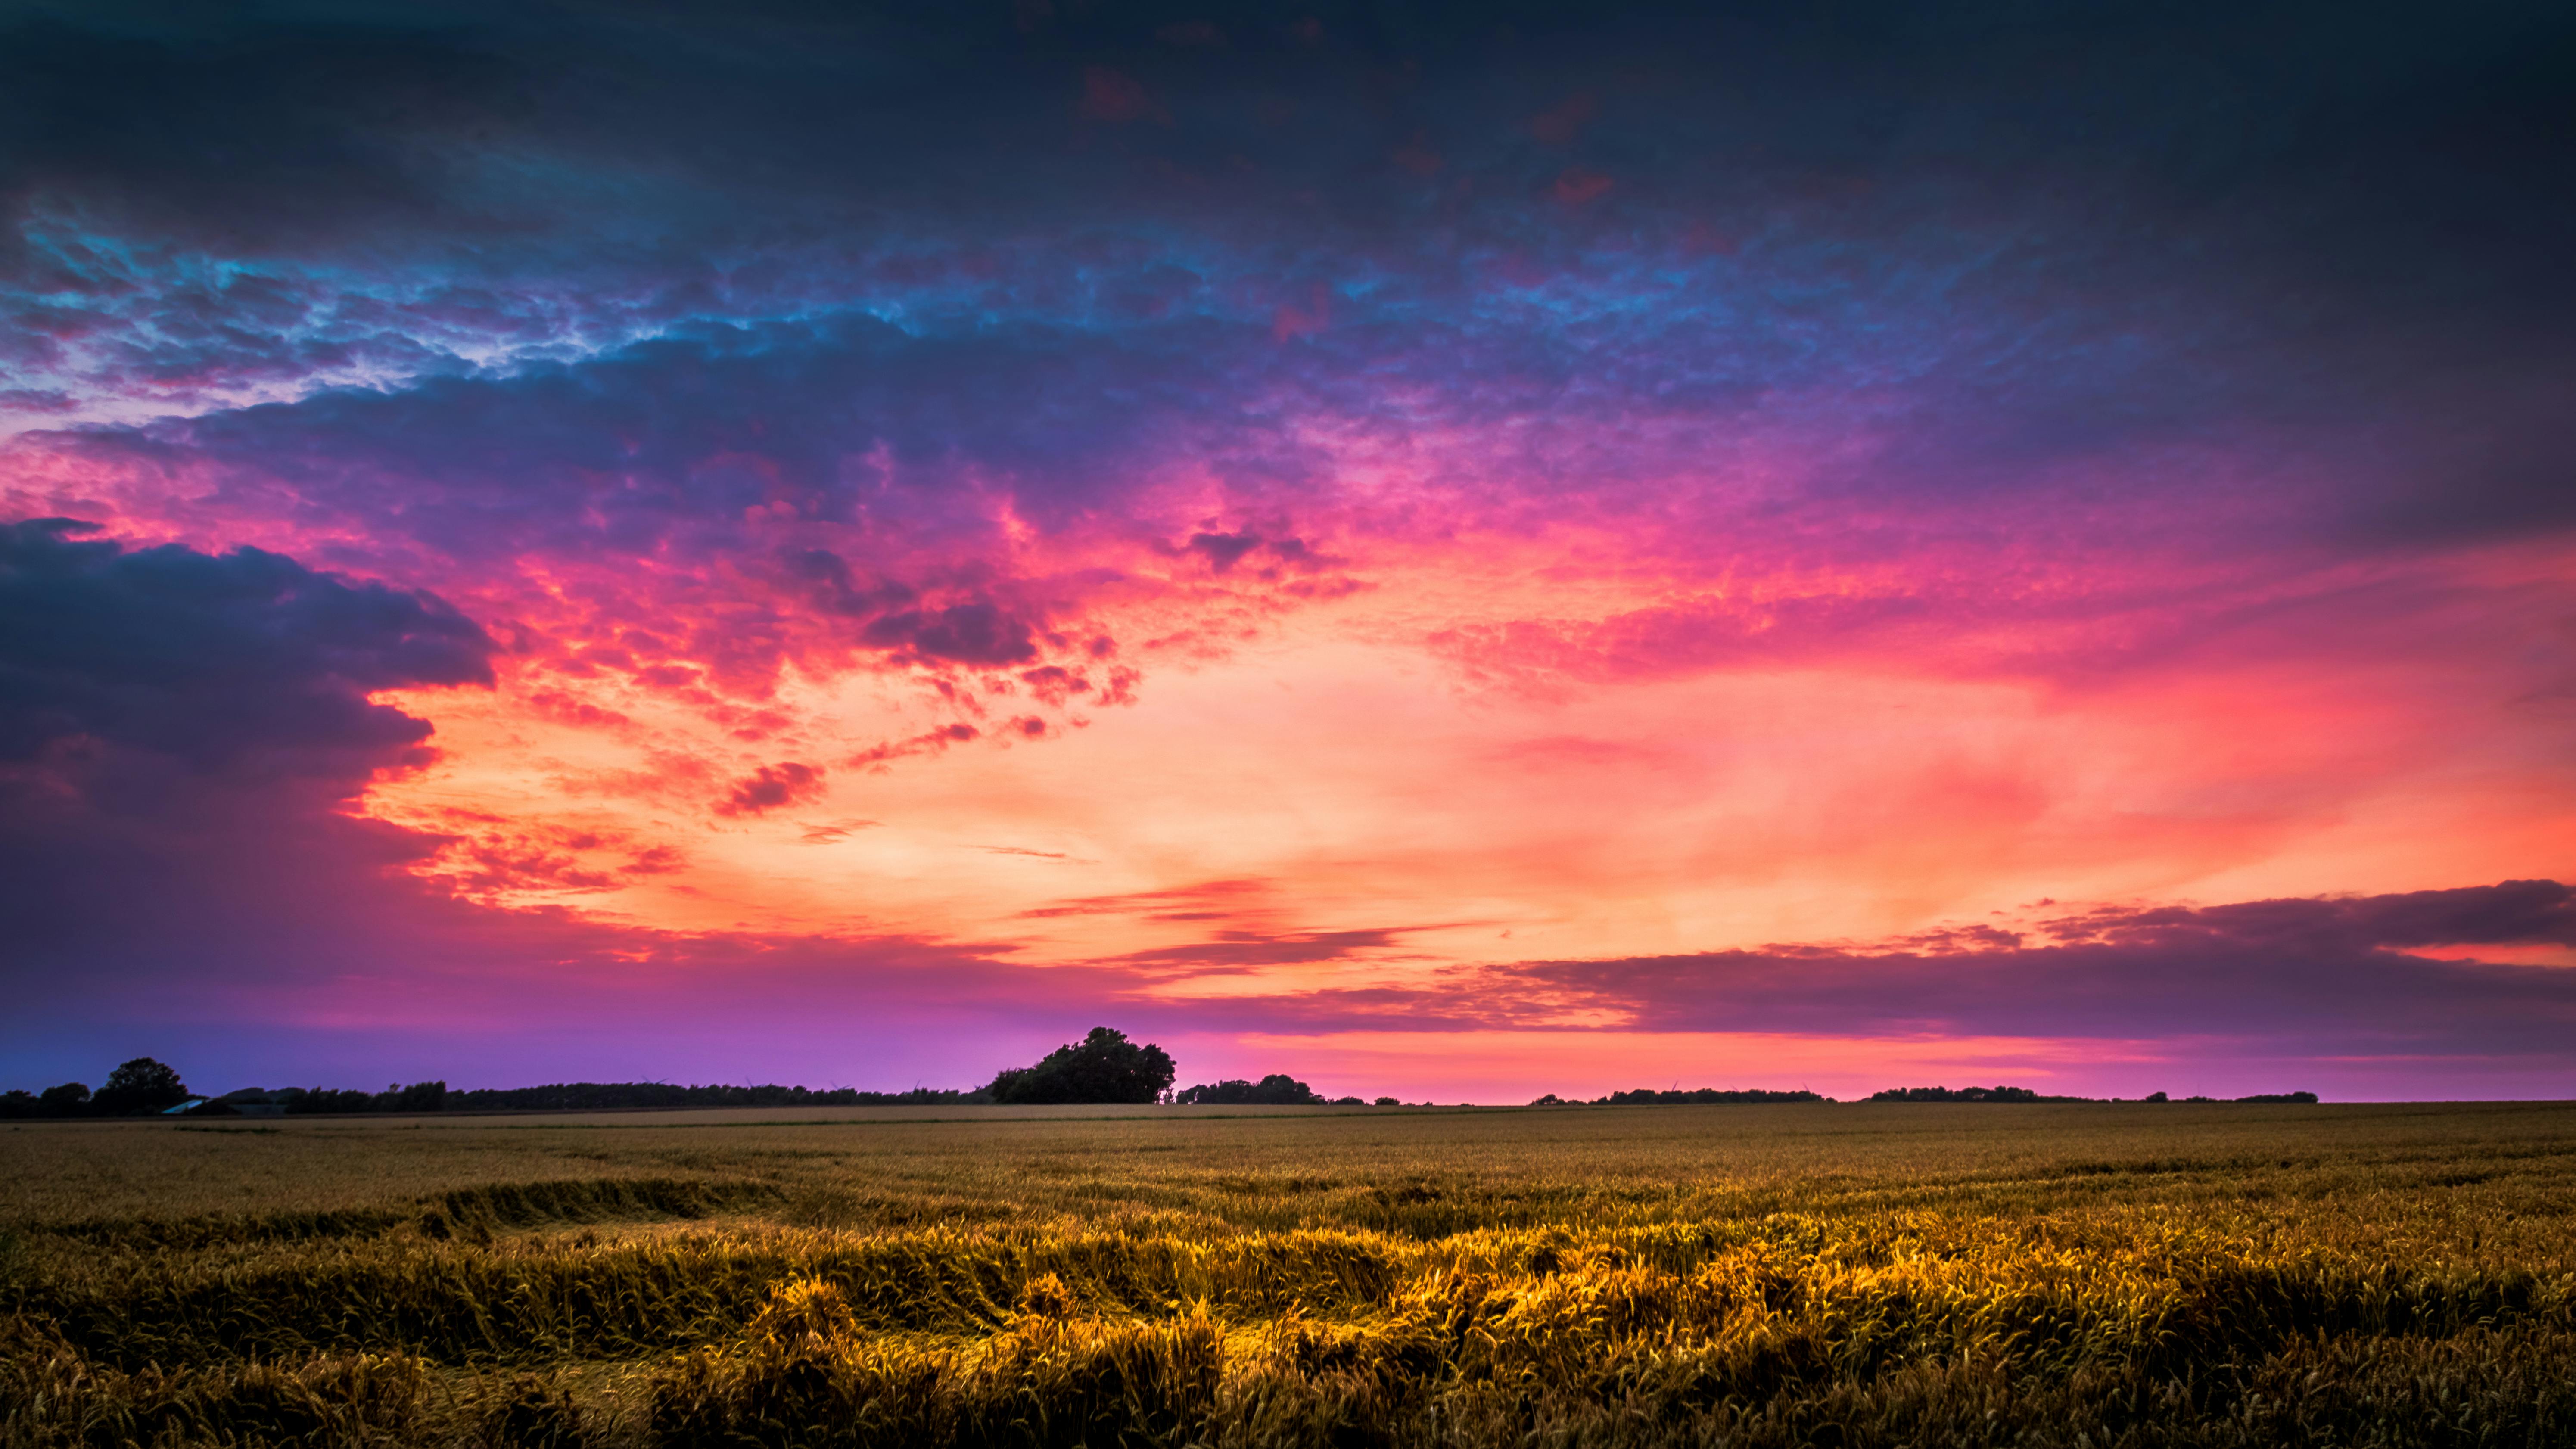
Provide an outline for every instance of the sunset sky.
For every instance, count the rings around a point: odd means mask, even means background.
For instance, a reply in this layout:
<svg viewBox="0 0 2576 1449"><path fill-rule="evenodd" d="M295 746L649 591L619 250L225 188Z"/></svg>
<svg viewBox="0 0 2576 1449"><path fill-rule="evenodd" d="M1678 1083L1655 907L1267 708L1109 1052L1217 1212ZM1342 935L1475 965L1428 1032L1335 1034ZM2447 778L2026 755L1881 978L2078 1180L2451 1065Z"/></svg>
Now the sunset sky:
<svg viewBox="0 0 2576 1449"><path fill-rule="evenodd" d="M1104 1023L1168 1047L1185 1083L1287 1070L1328 1092L1496 1102L1642 1086L1873 1088L1997 1081L2093 1095L2314 1090L2333 1098L2576 1096L2576 750L2576 13L2563 6L1311 4L513 4L10 5L0 36L0 1028L0 1087L39 1087L149 1052L205 1087L647 1079L966 1087Z"/></svg>

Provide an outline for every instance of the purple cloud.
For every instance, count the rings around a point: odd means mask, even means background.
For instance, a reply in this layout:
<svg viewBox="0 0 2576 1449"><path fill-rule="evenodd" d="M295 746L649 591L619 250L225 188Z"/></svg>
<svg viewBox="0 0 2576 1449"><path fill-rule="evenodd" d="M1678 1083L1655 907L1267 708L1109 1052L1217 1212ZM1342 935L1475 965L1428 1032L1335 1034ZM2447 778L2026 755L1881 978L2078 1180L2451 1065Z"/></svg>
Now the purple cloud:
<svg viewBox="0 0 2576 1449"><path fill-rule="evenodd" d="M754 816L818 797L825 788L825 771L803 763L790 761L774 765L763 765L733 784L725 800L716 807L719 814L730 816Z"/></svg>
<svg viewBox="0 0 2576 1449"><path fill-rule="evenodd" d="M62 519L0 525L0 759L30 759L55 740L87 738L178 757L201 769L227 768L251 756L271 760L353 753L363 768L427 737L428 724L366 698L371 691L409 686L490 684L494 643L481 628L435 597L373 583L352 584L257 548L210 555L175 546L130 551L112 541L82 541L89 527Z"/></svg>
<svg viewBox="0 0 2576 1449"><path fill-rule="evenodd" d="M932 611L910 610L878 617L860 635L867 644L889 648L905 648L930 659L974 665L997 666L1023 662L1036 657L1031 627L989 603L969 603Z"/></svg>
<svg viewBox="0 0 2576 1449"><path fill-rule="evenodd" d="M2364 897L2287 899L2208 907L2111 908L2045 922L2039 945L2024 935L1977 928L1926 942L1933 950L1777 947L1682 956L1532 963L1501 969L1502 978L1570 1005L1623 1012L1632 1027L1655 1030L2122 1038L2225 1036L2296 1042L2310 1052L2531 1052L2561 1058L2576 1054L2576 974L2561 968L2428 959L2402 948L2448 944L2567 943L2576 936L2576 889L2551 881L2519 881L2488 887Z"/></svg>

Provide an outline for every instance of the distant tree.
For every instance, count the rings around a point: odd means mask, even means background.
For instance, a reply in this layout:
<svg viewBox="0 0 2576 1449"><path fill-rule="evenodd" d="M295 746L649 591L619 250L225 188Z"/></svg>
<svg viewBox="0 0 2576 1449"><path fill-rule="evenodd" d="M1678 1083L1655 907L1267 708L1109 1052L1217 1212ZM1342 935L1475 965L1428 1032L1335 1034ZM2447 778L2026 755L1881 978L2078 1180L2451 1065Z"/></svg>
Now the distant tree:
<svg viewBox="0 0 2576 1449"><path fill-rule="evenodd" d="M38 1096L40 1111L47 1116L71 1116L81 1112L90 1104L91 1092L86 1084L74 1081L44 1089Z"/></svg>
<svg viewBox="0 0 2576 1449"><path fill-rule="evenodd" d="M2295 1091L2286 1093L2258 1094L2233 1099L2238 1103L2251 1104L2315 1104L2319 1099L2313 1091Z"/></svg>
<svg viewBox="0 0 2576 1449"><path fill-rule="evenodd" d="M1401 1106L1400 1100L1392 1096L1380 1096L1375 1098L1372 1105L1383 1107Z"/></svg>
<svg viewBox="0 0 2576 1449"><path fill-rule="evenodd" d="M97 1110L110 1115L124 1115L158 1111L179 1104L190 1095L176 1070L149 1057L138 1057L115 1067L93 1100Z"/></svg>
<svg viewBox="0 0 2576 1449"><path fill-rule="evenodd" d="M41 1111L40 1101L35 1095L22 1089L13 1089L4 1094L0 1094L0 1118L25 1118L37 1116Z"/></svg>
<svg viewBox="0 0 2576 1449"><path fill-rule="evenodd" d="M1808 1090L1732 1089L1676 1089L1664 1090L1643 1088L1616 1092L1593 1100L1593 1105L1689 1105L1824 1102L1830 1100Z"/></svg>
<svg viewBox="0 0 2576 1449"><path fill-rule="evenodd" d="M1005 1104L1151 1104L1172 1085L1176 1070L1170 1057L1156 1045L1131 1043L1121 1031L1096 1026L1082 1042L1063 1046L1031 1067L1003 1070L985 1089L993 1102Z"/></svg>
<svg viewBox="0 0 2576 1449"><path fill-rule="evenodd" d="M385 1093L377 1094L372 1105L375 1111L414 1113L442 1111L448 1092L443 1080L414 1083L409 1085L391 1084Z"/></svg>
<svg viewBox="0 0 2576 1449"><path fill-rule="evenodd" d="M1367 1105L1363 1099L1356 1096L1347 1095L1331 1099L1330 1105L1341 1106L1360 1106Z"/></svg>
<svg viewBox="0 0 2576 1449"><path fill-rule="evenodd" d="M1239 1079L1222 1080L1217 1083L1194 1086L1177 1093L1173 1100L1180 1105L1318 1105L1325 1101L1306 1084L1287 1075L1274 1073L1255 1083Z"/></svg>
<svg viewBox="0 0 2576 1449"><path fill-rule="evenodd" d="M1553 1093L1547 1093L1529 1103L1532 1107L1566 1105L1563 1099Z"/></svg>
<svg viewBox="0 0 2576 1449"><path fill-rule="evenodd" d="M1873 1102L1996 1102L2000 1103L2079 1102L2093 1100L2075 1096L2045 1096L2027 1088L2000 1085L1990 1088L1973 1086L1954 1089L1943 1087L1924 1087L1883 1090L1866 1099Z"/></svg>

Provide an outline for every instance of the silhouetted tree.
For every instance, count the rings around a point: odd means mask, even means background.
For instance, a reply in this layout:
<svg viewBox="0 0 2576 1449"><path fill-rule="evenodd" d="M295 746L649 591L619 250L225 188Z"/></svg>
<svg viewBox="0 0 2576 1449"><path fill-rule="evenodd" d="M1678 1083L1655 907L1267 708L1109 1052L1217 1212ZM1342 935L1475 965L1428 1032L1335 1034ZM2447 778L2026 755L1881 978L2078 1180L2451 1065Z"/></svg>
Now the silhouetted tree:
<svg viewBox="0 0 2576 1449"><path fill-rule="evenodd" d="M344 1090L315 1087L294 1092L287 1100L287 1111L291 1114L333 1114L366 1112L374 1109L374 1095L361 1090Z"/></svg>
<svg viewBox="0 0 2576 1449"><path fill-rule="evenodd" d="M1991 1088L1972 1086L1954 1089L1943 1087L1923 1087L1881 1090L1866 1100L1873 1102L1991 1102L2001 1103L2078 1102L2090 1100L2082 1097L2041 1095L2028 1088L2000 1085Z"/></svg>
<svg viewBox="0 0 2576 1449"><path fill-rule="evenodd" d="M92 1102L101 1113L119 1115L159 1111L185 1101L190 1094L175 1069L148 1057L134 1058L114 1068Z"/></svg>
<svg viewBox="0 0 2576 1449"><path fill-rule="evenodd" d="M1122 1032L1096 1026L1082 1042L1063 1046L1031 1067L1003 1070L985 1089L994 1102L1008 1104L1151 1104L1171 1085L1176 1071L1171 1058L1156 1045L1131 1043Z"/></svg>
<svg viewBox="0 0 2576 1449"><path fill-rule="evenodd" d="M413 1113L439 1111L444 1109L447 1089L443 1079L405 1085L391 1084L386 1092L375 1097L371 1107L377 1111Z"/></svg>
<svg viewBox="0 0 2576 1449"><path fill-rule="evenodd" d="M1177 1094L1173 1101L1182 1105L1316 1105L1325 1101L1305 1083L1283 1074L1273 1073L1256 1083L1238 1079L1223 1080L1217 1083L1194 1086Z"/></svg>
<svg viewBox="0 0 2576 1449"><path fill-rule="evenodd" d="M82 1112L90 1103L91 1093L87 1084L74 1081L44 1089L38 1096L41 1111L47 1116L71 1116Z"/></svg>

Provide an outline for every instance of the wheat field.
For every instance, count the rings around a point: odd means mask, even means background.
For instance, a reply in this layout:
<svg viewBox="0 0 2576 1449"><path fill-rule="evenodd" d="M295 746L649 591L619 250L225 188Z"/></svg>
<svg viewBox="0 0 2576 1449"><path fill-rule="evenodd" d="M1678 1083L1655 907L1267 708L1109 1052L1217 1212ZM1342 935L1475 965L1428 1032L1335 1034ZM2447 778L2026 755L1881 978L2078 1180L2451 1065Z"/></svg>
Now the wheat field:
<svg viewBox="0 0 2576 1449"><path fill-rule="evenodd" d="M0 1444L909 1445L2576 1445L2576 1103L2379 1106L1831 1104L1543 1109L902 1109L459 1118L22 1124L0 1132Z"/></svg>

